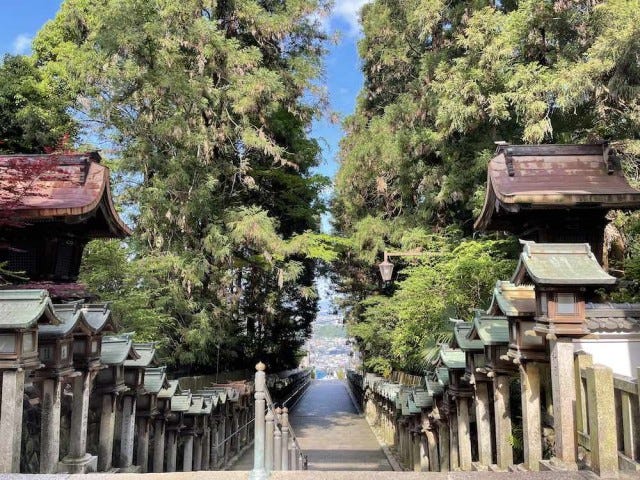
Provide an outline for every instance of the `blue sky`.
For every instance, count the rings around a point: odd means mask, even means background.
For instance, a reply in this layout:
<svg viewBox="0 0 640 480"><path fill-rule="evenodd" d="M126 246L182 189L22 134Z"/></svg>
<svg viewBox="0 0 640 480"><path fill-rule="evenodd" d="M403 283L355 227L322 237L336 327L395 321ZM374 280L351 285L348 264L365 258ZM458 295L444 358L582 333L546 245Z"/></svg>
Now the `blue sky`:
<svg viewBox="0 0 640 480"><path fill-rule="evenodd" d="M331 33L339 32L341 40L335 45L331 45L326 61L326 73L324 78L330 101L329 109L343 117L353 112L356 98L362 84L362 76L356 46L360 30L358 24L358 11L367 0L336 0L334 10L329 18L324 19L325 28ZM32 38L45 22L53 18L60 5L61 0L1 0L0 5L0 55L5 53L20 54L29 52ZM332 177L337 169L338 142L343 133L341 127L330 122L328 117L314 123L312 129L312 135L320 140L323 150L323 163L318 170L323 174Z"/></svg>

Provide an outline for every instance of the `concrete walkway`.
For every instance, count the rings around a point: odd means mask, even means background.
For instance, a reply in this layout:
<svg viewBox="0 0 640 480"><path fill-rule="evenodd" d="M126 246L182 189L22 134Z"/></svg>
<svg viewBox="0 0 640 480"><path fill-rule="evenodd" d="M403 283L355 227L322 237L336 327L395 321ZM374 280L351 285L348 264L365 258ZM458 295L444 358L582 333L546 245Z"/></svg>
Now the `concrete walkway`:
<svg viewBox="0 0 640 480"><path fill-rule="evenodd" d="M301 447L308 458L308 469L330 471L359 470L363 471L382 470L393 470L369 426L363 416L359 414L352 402L344 382L338 381L315 381L304 394L289 416L291 424ZM250 470L253 466L253 449L250 449L234 466L231 470Z"/></svg>

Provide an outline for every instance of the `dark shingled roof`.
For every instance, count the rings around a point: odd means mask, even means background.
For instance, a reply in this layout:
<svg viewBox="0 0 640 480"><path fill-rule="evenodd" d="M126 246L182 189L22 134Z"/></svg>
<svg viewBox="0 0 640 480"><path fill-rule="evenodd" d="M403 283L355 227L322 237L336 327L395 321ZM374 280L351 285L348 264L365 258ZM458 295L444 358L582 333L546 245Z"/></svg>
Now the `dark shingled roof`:
<svg viewBox="0 0 640 480"><path fill-rule="evenodd" d="M640 208L640 192L630 186L624 176L617 158L610 156L607 144L587 145L505 145L498 146L495 157L489 162L486 195L483 209L474 226L475 230L498 230L504 227L504 218L521 210L552 209L575 207L586 209L608 210L615 208Z"/></svg>
<svg viewBox="0 0 640 480"><path fill-rule="evenodd" d="M599 304L587 303L585 307L586 326L592 333L605 332L636 332L640 333L640 304Z"/></svg>

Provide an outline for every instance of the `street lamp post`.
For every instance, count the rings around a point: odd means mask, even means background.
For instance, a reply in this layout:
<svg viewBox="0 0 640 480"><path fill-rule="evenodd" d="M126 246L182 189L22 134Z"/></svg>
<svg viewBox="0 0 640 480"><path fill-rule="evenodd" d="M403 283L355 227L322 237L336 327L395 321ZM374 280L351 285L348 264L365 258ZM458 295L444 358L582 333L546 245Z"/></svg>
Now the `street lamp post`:
<svg viewBox="0 0 640 480"><path fill-rule="evenodd" d="M403 252L390 252L384 251L384 257L383 261L379 265L380 273L383 281L387 282L391 281L394 267L394 264L387 259L390 257L415 256L419 256L423 253L420 248L409 251Z"/></svg>

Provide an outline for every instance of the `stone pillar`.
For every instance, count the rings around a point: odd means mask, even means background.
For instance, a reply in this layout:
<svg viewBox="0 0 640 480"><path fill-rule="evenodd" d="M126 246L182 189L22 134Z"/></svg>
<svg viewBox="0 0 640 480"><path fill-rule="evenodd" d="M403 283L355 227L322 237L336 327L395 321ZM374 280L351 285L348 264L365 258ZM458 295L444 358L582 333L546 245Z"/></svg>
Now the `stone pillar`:
<svg viewBox="0 0 640 480"><path fill-rule="evenodd" d="M137 425L137 441L136 462L141 468L141 473L148 473L149 453L149 437L150 419L143 417L138 417L136 421Z"/></svg>
<svg viewBox="0 0 640 480"><path fill-rule="evenodd" d="M41 428L40 463L40 473L48 474L56 473L59 460L60 448L60 426L61 404L61 392L62 384L59 378L45 379L42 383L42 405Z"/></svg>
<svg viewBox="0 0 640 480"><path fill-rule="evenodd" d="M153 472L160 473L164 471L164 460L165 438L165 422L164 418L156 418L155 423L153 443L154 444L153 463Z"/></svg>
<svg viewBox="0 0 640 480"><path fill-rule="evenodd" d="M289 427L288 414L288 410L286 407L282 409L281 421L282 427L282 457L281 470L285 471L289 470L289 457L288 453L289 437Z"/></svg>
<svg viewBox="0 0 640 480"><path fill-rule="evenodd" d="M266 413L265 420L265 463L264 468L267 474L267 475L273 470L274 458L274 415L270 407Z"/></svg>
<svg viewBox="0 0 640 480"><path fill-rule="evenodd" d="M574 415L574 404L576 400L574 370L574 349L571 339L561 338L550 341L551 358L550 360L552 387L555 440L555 454L558 459L572 466L576 461L576 439Z"/></svg>
<svg viewBox="0 0 640 480"><path fill-rule="evenodd" d="M112 467L112 462L114 441L116 414L116 395L109 393L102 395L102 404L99 436L98 459L98 471L109 471Z"/></svg>
<svg viewBox="0 0 640 480"><path fill-rule="evenodd" d="M89 401L91 389L93 373L91 372L83 373L73 379L73 394L69 448L68 455L63 459L63 463L70 473L86 473L97 470L97 458L91 456L86 452L87 439L88 419Z"/></svg>
<svg viewBox="0 0 640 480"><path fill-rule="evenodd" d="M210 430L208 426L208 420L209 419L205 418L205 425L203 430L202 441L202 453L201 470L210 470L211 438L211 434Z"/></svg>
<svg viewBox="0 0 640 480"><path fill-rule="evenodd" d="M440 422L439 427L440 465L440 471L447 472L451 470L450 463L450 442L449 427L448 423L444 422Z"/></svg>
<svg viewBox="0 0 640 480"><path fill-rule="evenodd" d="M134 439L135 433L135 422L136 400L134 396L128 395L123 398L122 405L122 419L120 441L121 439L119 464L120 468L126 469L130 468L133 464Z"/></svg>
<svg viewBox="0 0 640 480"><path fill-rule="evenodd" d="M219 447L218 445L220 441L219 432L219 426L218 421L215 417L213 420L212 418L211 443L211 450L210 469L215 470L217 466L219 459Z"/></svg>
<svg viewBox="0 0 640 480"><path fill-rule="evenodd" d="M470 471L472 459L471 452L470 424L469 415L469 399L465 397L459 397L457 401L458 439L460 469L464 471Z"/></svg>
<svg viewBox="0 0 640 480"><path fill-rule="evenodd" d="M193 471L198 471L202 469L202 435L195 434L194 437L193 467Z"/></svg>
<svg viewBox="0 0 640 480"><path fill-rule="evenodd" d="M475 386L475 405L478 443L478 458L480 465L487 466L492 465L492 452L491 431L490 410L488 388L487 382L477 382Z"/></svg>
<svg viewBox="0 0 640 480"><path fill-rule="evenodd" d="M254 406L255 410L254 454L254 466L250 476L250 480L266 480L267 476L265 469L265 426L266 392L266 376L264 371L266 367L261 361L256 366L256 370L254 386L255 392L255 402Z"/></svg>
<svg viewBox="0 0 640 480"><path fill-rule="evenodd" d="M0 473L19 473L20 469L21 441L23 409L24 384L25 374L25 370L7 370L2 373L2 391L0 411Z"/></svg>
<svg viewBox="0 0 640 480"><path fill-rule="evenodd" d="M174 430L166 430L166 464L166 472L176 472L177 454L177 432Z"/></svg>
<svg viewBox="0 0 640 480"><path fill-rule="evenodd" d="M540 462L542 458L541 415L540 386L540 368L534 363L528 363L521 367L521 392L524 458L524 464L529 470L538 471Z"/></svg>
<svg viewBox="0 0 640 480"><path fill-rule="evenodd" d="M425 467L424 471L428 471L428 456L426 448L423 448L423 443L420 435L417 432L413 434L413 470L417 472L423 471L423 462Z"/></svg>
<svg viewBox="0 0 640 480"><path fill-rule="evenodd" d="M295 444L293 440L290 441L289 450L289 462L290 470L296 470L297 464L297 454Z"/></svg>
<svg viewBox="0 0 640 480"><path fill-rule="evenodd" d="M184 436L183 451L183 472L189 472L193 470L193 459L194 441L194 437L191 433Z"/></svg>
<svg viewBox="0 0 640 480"><path fill-rule="evenodd" d="M276 471L282 470L282 438L281 427L277 424L281 422L281 410L278 406L275 413L274 424L274 458L273 470Z"/></svg>
<svg viewBox="0 0 640 480"><path fill-rule="evenodd" d="M495 418L496 452L497 464L499 468L506 469L513 464L513 452L511 443L512 431L512 426L510 408L510 404L509 377L505 375L498 375L493 378L494 394L494 412Z"/></svg>
<svg viewBox="0 0 640 480"><path fill-rule="evenodd" d="M419 471L426 472L430 471L430 463L429 448L427 439L425 434L425 436L419 436L419 456L420 460Z"/></svg>
<svg viewBox="0 0 640 480"><path fill-rule="evenodd" d="M430 471L436 472L440 472L440 460L438 452L438 447L435 432L431 429L426 429L425 433L428 449L429 463L429 467Z"/></svg>
<svg viewBox="0 0 640 480"><path fill-rule="evenodd" d="M602 477L618 477L618 457L616 420L613 382L612 369L598 364L586 368L589 425L591 460L591 469L598 475Z"/></svg>
<svg viewBox="0 0 640 480"><path fill-rule="evenodd" d="M458 429L457 412L450 412L449 420L450 432L450 444L449 457L450 467L451 471L455 471L459 469L460 465L459 461L458 436Z"/></svg>

